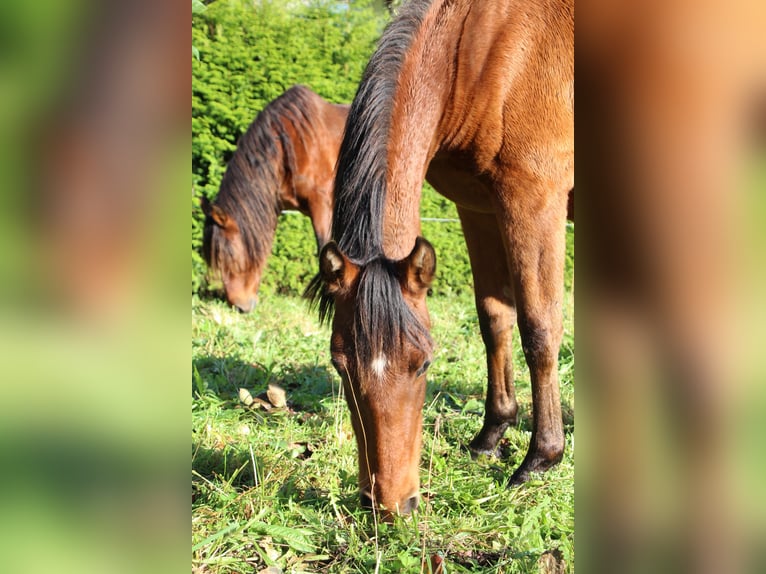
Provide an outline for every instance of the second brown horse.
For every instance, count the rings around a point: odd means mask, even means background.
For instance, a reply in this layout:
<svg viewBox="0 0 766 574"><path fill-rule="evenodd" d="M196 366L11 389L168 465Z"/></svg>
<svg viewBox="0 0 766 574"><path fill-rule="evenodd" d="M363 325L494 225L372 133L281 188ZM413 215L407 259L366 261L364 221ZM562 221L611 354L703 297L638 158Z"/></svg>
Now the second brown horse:
<svg viewBox="0 0 766 574"><path fill-rule="evenodd" d="M332 190L335 167L349 106L329 103L305 86L294 86L266 106L258 115L241 138L224 174L217 197L213 203L202 197L202 207L206 217L203 240L203 255L210 269L221 275L227 300L243 312L250 312L256 304L262 273L274 239L278 216L282 209L295 209L311 217L318 249L329 239L332 211Z"/></svg>

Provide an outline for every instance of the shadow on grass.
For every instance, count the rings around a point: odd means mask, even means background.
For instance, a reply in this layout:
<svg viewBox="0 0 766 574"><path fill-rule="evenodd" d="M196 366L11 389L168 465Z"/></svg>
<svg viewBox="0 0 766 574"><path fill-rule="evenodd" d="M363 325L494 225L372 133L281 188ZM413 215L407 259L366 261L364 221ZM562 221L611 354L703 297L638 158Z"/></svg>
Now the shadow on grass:
<svg viewBox="0 0 766 574"><path fill-rule="evenodd" d="M234 448L228 445L220 448L207 448L193 442L192 447L192 469L193 503L205 489L206 485L224 483L228 484L236 488L245 488L252 487L255 482L254 478L253 459L257 467L263 463L257 455L252 458L248 448Z"/></svg>
<svg viewBox="0 0 766 574"><path fill-rule="evenodd" d="M252 363L243 361L235 357L222 357L206 356L193 359L192 396L200 396L210 392L224 400L233 401L234 406L239 404L238 392L240 388L246 388L254 396L266 391L269 384L274 383L283 388L287 393L288 406L293 410L313 413L322 410L321 401L338 393L339 382L333 373L323 365L302 365L298 366Z"/></svg>
<svg viewBox="0 0 766 574"><path fill-rule="evenodd" d="M197 295L201 301L208 302L215 301L226 302L225 293L222 285L211 285L209 284L198 288Z"/></svg>
<svg viewBox="0 0 766 574"><path fill-rule="evenodd" d="M482 424L484 415L486 390L480 395L468 394L454 390L440 381L433 382L428 380L425 405L434 404L435 412L450 415L465 415L476 418L478 431ZM515 426L524 431L532 432L532 423L531 402L521 400L519 404L518 419ZM574 431L574 406L569 402L562 400L561 404L564 429L565 433L570 433Z"/></svg>
<svg viewBox="0 0 766 574"><path fill-rule="evenodd" d="M210 497L219 497L222 491L220 485L224 484L239 492L243 492L258 488L258 484L263 480L263 469L267 468L267 461L255 452L251 452L244 442L240 445L234 446L229 444L216 448L205 447L196 442L192 442L192 485L193 489L192 502L199 504L211 504ZM297 504L304 508L325 512L334 505L345 508L351 513L359 509L359 499L356 473L340 469L334 479L333 491L341 493L333 497L329 488L309 484L302 473L293 473L282 482L272 499L275 505L286 508L292 504ZM253 496L259 496L258 492L253 490ZM259 475L256 481L256 471Z"/></svg>

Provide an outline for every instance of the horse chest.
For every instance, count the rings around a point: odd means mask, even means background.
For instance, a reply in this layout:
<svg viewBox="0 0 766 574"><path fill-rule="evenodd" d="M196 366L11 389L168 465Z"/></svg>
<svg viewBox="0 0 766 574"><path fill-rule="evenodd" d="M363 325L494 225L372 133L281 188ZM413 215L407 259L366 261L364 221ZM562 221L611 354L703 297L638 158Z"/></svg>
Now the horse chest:
<svg viewBox="0 0 766 574"><path fill-rule="evenodd" d="M443 155L438 155L430 163L426 176L427 181L442 195L455 203L460 207L468 210L483 213L493 213L494 209L491 197L491 188L483 182L481 177L473 173L460 159Z"/></svg>

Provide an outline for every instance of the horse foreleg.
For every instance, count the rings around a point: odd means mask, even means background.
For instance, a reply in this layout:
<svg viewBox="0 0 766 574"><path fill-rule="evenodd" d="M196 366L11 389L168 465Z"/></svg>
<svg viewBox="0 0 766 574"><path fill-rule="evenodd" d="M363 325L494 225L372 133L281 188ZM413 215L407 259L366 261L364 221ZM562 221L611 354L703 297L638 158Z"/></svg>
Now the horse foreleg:
<svg viewBox="0 0 766 574"><path fill-rule="evenodd" d="M563 332L562 318L563 278L565 247L565 226L567 193L551 196L542 206L536 189L515 189L505 196L504 209L500 217L507 232L506 249L514 286L520 336L531 379L533 420L531 441L528 451L522 463L512 476L511 484L526 482L530 472L546 470L561 461L564 450L564 438L558 376L558 354Z"/></svg>
<svg viewBox="0 0 766 574"><path fill-rule="evenodd" d="M488 381L484 422L480 431L468 446L473 455L496 454L497 445L508 427L516 424L518 407L514 388L512 358L512 330L516 319L511 282L501 236L495 215L480 214L458 209L468 249L474 281L475 298L481 333L487 354Z"/></svg>

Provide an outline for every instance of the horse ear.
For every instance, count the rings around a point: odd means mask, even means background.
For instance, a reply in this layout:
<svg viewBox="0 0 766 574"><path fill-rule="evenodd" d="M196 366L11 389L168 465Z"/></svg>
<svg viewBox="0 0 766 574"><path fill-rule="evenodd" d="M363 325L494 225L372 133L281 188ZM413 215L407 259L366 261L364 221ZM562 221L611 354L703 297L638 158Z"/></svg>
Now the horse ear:
<svg viewBox="0 0 766 574"><path fill-rule="evenodd" d="M358 272L358 267L345 257L341 252L334 241L329 241L322 249L319 256L320 270L320 276L327 289L327 292L333 294L339 291L347 289L353 281Z"/></svg>
<svg viewBox="0 0 766 574"><path fill-rule="evenodd" d="M422 237L418 237L414 247L410 255L399 263L402 272L401 276L404 283L404 287L411 292L418 295L424 294L431 285L433 281L436 270L436 256L434 248L427 240Z"/></svg>
<svg viewBox="0 0 766 574"><path fill-rule="evenodd" d="M235 223L230 216L223 211L217 204L208 204L209 212L208 214L217 225L224 230L233 230Z"/></svg>

